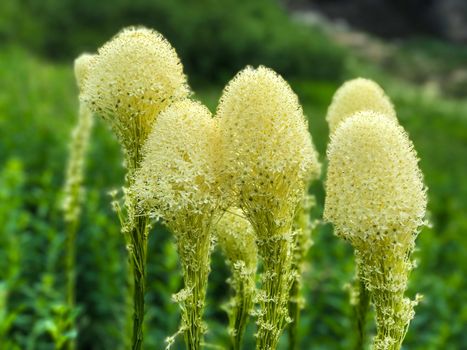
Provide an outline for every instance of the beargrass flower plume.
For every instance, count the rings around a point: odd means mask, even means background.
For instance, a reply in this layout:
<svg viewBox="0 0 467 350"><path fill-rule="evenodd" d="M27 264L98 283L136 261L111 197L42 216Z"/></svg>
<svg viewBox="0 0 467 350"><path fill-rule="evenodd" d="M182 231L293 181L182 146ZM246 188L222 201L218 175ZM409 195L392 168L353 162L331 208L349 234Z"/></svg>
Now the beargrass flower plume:
<svg viewBox="0 0 467 350"><path fill-rule="evenodd" d="M392 119L397 120L395 109L390 100L381 87L375 82L371 80L362 78L358 78L346 82L335 93L331 104L326 115L331 136L341 122L357 113L365 111L369 113L377 113L385 115ZM368 292L358 276L359 272L357 268L354 284L350 288L351 302L354 307L357 332L356 343L356 350L362 349L366 336L365 332L367 316L370 302Z"/></svg>
<svg viewBox="0 0 467 350"><path fill-rule="evenodd" d="M339 124L348 117L358 112L369 110L379 113L396 120L396 113L393 105L389 98L381 87L375 82L371 80L362 78L358 78L346 82L337 90L328 109L326 117L331 134L334 132Z"/></svg>
<svg viewBox="0 0 467 350"><path fill-rule="evenodd" d="M215 153L218 148L218 128L209 111L201 104L187 99L173 104L159 116L144 147L144 157L140 168L136 173L135 181L131 190L139 200L141 209L153 217L160 218L174 234L183 272L184 289L173 298L180 303L182 314L182 325L178 333L183 333L187 349L200 349L206 328L202 319L203 315L209 270L210 270L211 230L220 206L218 186L217 165ZM175 337L168 337L168 348L173 342Z"/></svg>
<svg viewBox="0 0 467 350"><path fill-rule="evenodd" d="M126 169L127 167L126 187L131 187L136 169L138 168L142 158L142 147L159 114L173 102L185 98L190 94L181 63L174 49L159 33L149 29L132 27L123 30L98 50L83 85L80 99L89 106L95 114L100 116L107 122L118 138L124 151ZM147 240L150 227L149 218L145 215L138 215L136 208L136 199L131 196L130 192L124 189L124 210L122 211L119 203L114 201L114 208L118 213L127 242L133 276L130 287L133 291L133 324L132 349L141 349L143 340L144 305Z"/></svg>
<svg viewBox="0 0 467 350"><path fill-rule="evenodd" d="M250 224L242 215L241 211L236 208L232 208L225 213L215 226L214 230L222 251L231 270L231 276L228 281L233 290L234 294L227 306L227 310L229 318L229 333L231 341L231 349L236 350L241 349L242 341L249 315L253 308L254 302L257 261L257 250L254 231Z"/></svg>
<svg viewBox="0 0 467 350"><path fill-rule="evenodd" d="M379 350L389 350L400 349L411 319L414 317L414 306L417 302L404 297L410 272L413 266L410 258L420 228L424 223L427 200L426 191L418 164L418 159L412 143L403 128L386 116L362 112L344 121L332 136L328 151L329 165L326 186L324 218L333 223L336 234L351 243L355 250L357 266L359 273L375 307L377 330L373 348Z"/></svg>
<svg viewBox="0 0 467 350"><path fill-rule="evenodd" d="M289 340L289 349L296 349L298 345L298 338L297 334L300 316L300 311L305 307L305 301L302 295L302 281L303 275L307 267L307 257L309 250L313 243L311 236L312 232L316 225L316 220L311 220L311 211L315 206L315 197L307 193L304 198L300 201L295 214L293 226L294 234L292 264L292 272L294 277L290 291L289 311L291 322L288 326Z"/></svg>
<svg viewBox="0 0 467 350"><path fill-rule="evenodd" d="M284 328L289 321L288 310L289 290L293 277L291 271L292 228L294 215L298 204L304 196L308 179L319 173L320 167L314 147L307 129L307 124L297 97L284 79L268 68L262 67L255 69L248 67L239 73L225 88L217 110L223 153L223 175L222 180L230 194L230 199L233 204L240 208L253 227L258 245L258 252L263 264L262 288L258 296L260 309L258 315L257 349L274 349Z"/></svg>
<svg viewBox="0 0 467 350"><path fill-rule="evenodd" d="M174 101L188 96L189 92L182 65L175 51L168 41L160 34L150 29L129 27L123 30L98 50L98 54L86 80L81 98L89 104L95 113L107 121L123 146L126 155L127 167L135 170L141 158L141 148L147 137L157 116L163 110Z"/></svg>
<svg viewBox="0 0 467 350"><path fill-rule="evenodd" d="M69 158L66 173L66 180L64 188L64 199L62 205L66 227L66 257L67 285L66 289L67 299L67 303L70 313L74 313L75 303L75 244L82 204L84 199L84 190L82 185L84 178L84 168L86 155L93 122L92 113L86 104L82 102L79 107L78 121L76 126L73 131L69 151ZM78 87L81 89L94 56L87 54L83 54L74 61L74 71ZM67 344L68 349L75 349L75 339L70 339ZM71 331L74 327L74 315L70 315L71 322L69 326Z"/></svg>

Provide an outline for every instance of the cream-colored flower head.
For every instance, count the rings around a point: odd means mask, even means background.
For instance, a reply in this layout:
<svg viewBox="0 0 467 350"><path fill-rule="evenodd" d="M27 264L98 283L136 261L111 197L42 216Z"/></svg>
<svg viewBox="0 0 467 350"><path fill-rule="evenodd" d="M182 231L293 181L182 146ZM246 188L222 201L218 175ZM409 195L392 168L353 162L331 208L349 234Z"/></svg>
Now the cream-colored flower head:
<svg viewBox="0 0 467 350"><path fill-rule="evenodd" d="M260 225L264 227L265 221L279 229L289 223L298 202L302 198L309 179L318 176L320 169L317 153L312 143L305 118L297 97L285 80L272 70L264 67L255 69L248 67L235 76L225 89L221 98L217 112L223 149L224 181L233 192L234 197L237 201L235 205L241 208L257 230Z"/></svg>
<svg viewBox="0 0 467 350"><path fill-rule="evenodd" d="M83 88L85 79L86 79L94 59L95 59L96 55L88 54L89 53L84 53L75 59L74 64L74 72L78 87L81 91Z"/></svg>
<svg viewBox="0 0 467 350"><path fill-rule="evenodd" d="M331 135L334 132L339 124L348 117L358 112L366 110L371 110L379 113L393 119L397 120L396 113L393 105L389 98L378 84L371 80L362 78L358 78L346 82L337 90L328 109L326 119L328 123Z"/></svg>
<svg viewBox="0 0 467 350"><path fill-rule="evenodd" d="M418 166L418 159L412 143L404 129L393 120L377 113L368 111L359 113L345 120L332 136L328 151L329 166L327 175L324 219L333 223L336 234L350 241L357 248L371 247L387 249L398 246L407 248L412 246L417 232L424 221L427 199L422 174Z"/></svg>
<svg viewBox="0 0 467 350"><path fill-rule="evenodd" d="M218 133L216 123L208 109L199 103L186 99L173 104L160 114L143 148L144 157L140 168L136 173L132 190L138 199L141 206L156 217L161 218L170 226L183 222L190 215L202 214L214 210L217 204L216 183L217 179L214 163L214 154Z"/></svg>
<svg viewBox="0 0 467 350"><path fill-rule="evenodd" d="M257 260L257 249L255 241L255 237L253 229L251 225L242 215L241 209L231 208L230 211L227 211L218 222L215 227L215 233L218 239L218 242L224 254L232 264L242 261L244 262L247 269L252 270L256 270Z"/></svg>
<svg viewBox="0 0 467 350"><path fill-rule="evenodd" d="M151 129L154 121L163 110L174 101L188 96L189 91L181 62L175 51L166 39L158 33L148 28L126 28L99 49L85 81L81 97L97 115L102 116L110 124L131 160L140 158L140 149Z"/></svg>

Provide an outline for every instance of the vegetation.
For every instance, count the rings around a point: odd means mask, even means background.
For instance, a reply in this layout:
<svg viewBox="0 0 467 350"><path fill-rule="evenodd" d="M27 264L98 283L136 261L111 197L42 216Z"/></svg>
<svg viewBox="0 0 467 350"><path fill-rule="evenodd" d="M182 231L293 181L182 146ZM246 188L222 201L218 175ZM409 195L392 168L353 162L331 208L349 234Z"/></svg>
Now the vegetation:
<svg viewBox="0 0 467 350"><path fill-rule="evenodd" d="M265 0L200 0L159 0L147 1L119 0L96 3L92 0L51 0L40 2L34 0L2 1L0 13L6 13L0 22L0 38L25 45L37 52L55 59L72 59L84 51L93 51L123 27L137 24L156 29L169 40L177 50L188 73L195 79L225 82L247 64L256 65L263 64L287 76L330 79L338 78L342 71L342 53L337 46L330 44L325 35L317 31L311 38L307 29L289 20L287 15L275 1Z"/></svg>
<svg viewBox="0 0 467 350"><path fill-rule="evenodd" d="M77 335L67 327L75 316L78 329L77 349L121 349L128 340L125 330L127 322L127 253L116 215L110 206L108 192L123 185L124 172L120 147L104 124L97 120L92 132L84 182L86 190L80 225L76 237L76 310L70 313L67 305L65 260L66 230L61 211L62 194L70 134L76 123L78 112L77 90L71 62L51 62L40 55L54 56L51 43L44 47L38 42L49 41L60 32L60 26L47 28L49 32L29 30L39 24L29 23L21 40L14 36L22 32L5 34L5 28L12 28L12 22L2 21L0 27L2 35L27 46L28 50L11 43L0 50L0 283L0 343L7 349L55 349ZM424 295L404 342L407 349L458 349L467 343L467 337L463 328L467 321L467 285L464 277L467 273L466 246L467 217L467 162L467 105L458 89L437 91L429 86L418 86L415 78L406 75L405 71L418 64L409 59L416 49L427 66L443 61L432 57L433 51L447 57L465 54L456 48L441 50L438 44L426 40L423 45L408 42L396 57L397 66L380 65L357 57L353 52L334 46L319 30L301 28L297 37L282 28L296 28L296 24L287 21L281 12L259 1L258 5L231 7L233 19L250 23L243 32L235 31L246 24L218 22L216 29L231 28L218 41L210 37L211 28L201 37L199 21L219 18L212 3L213 14L193 14L193 19L184 19L186 32L173 26L181 21L182 12L160 22L167 34L194 78L195 95L214 112L221 93L221 87L237 69L249 64L263 63L283 73L299 96L310 122L314 142L323 161L329 134L324 116L333 94L343 79L361 76L377 81L394 103L400 124L408 131L421 160L420 164L429 190L428 206L432 227L424 228L417 239L417 250L413 254L419 265L412 273L407 295L412 299L417 291ZM354 277L354 264L351 246L333 236L331 225L319 224L313 233L314 244L310 250L301 288L307 305L301 314L298 332L299 348L328 349L351 348L357 335L353 333L352 310L345 286ZM182 277L172 235L157 225L149 237L148 245L145 344L146 349L159 348L180 322L178 308L170 296L182 288ZM224 346L229 344L228 319L220 304L228 300L226 279L231 275L219 250L212 257L204 318L210 327L204 342ZM69 37L73 45L63 57L70 57L85 49L93 50L130 18L98 33L87 31L81 23L64 34L88 36L87 40ZM324 191L320 181L311 187L317 202L312 209L312 217L322 217ZM254 322L249 321L243 341L245 349L254 348ZM255 7L278 14L271 17L234 14ZM47 1L47 5L63 6L63 16L79 2ZM0 7L11 6L10 13L24 9L14 7L28 1L5 1ZM94 21L103 13L113 13L93 3ZM30 7L30 16L24 15L23 21L41 20L46 16L33 16L35 7ZM194 41L188 35L198 37L204 48L183 47ZM301 35L311 42L309 51L301 51ZM233 50L220 57L223 42ZM160 6L177 8L172 2L156 2ZM288 348L285 334L280 341L280 348ZM26 34L33 32L37 36L35 45ZM151 19L166 13L151 10ZM290 36L299 42L290 48ZM126 2L122 0L114 4L115 8ZM170 20L173 27L163 27ZM67 26L74 21L62 20ZM242 48L242 40L249 44Z"/></svg>

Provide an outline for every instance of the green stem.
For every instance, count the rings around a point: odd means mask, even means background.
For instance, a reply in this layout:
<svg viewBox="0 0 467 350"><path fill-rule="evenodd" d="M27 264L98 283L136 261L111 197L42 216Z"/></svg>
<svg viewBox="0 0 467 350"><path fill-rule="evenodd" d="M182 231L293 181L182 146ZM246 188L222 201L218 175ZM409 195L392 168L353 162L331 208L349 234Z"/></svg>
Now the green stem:
<svg viewBox="0 0 467 350"><path fill-rule="evenodd" d="M247 285L252 281L249 279L245 281L242 277L238 277L238 283L237 281L238 288L236 291L235 300L233 309L231 313L229 313L231 333L231 350L240 350L242 345L243 337L245 330L250 311L252 307L253 303L251 295L252 286Z"/></svg>
<svg viewBox="0 0 467 350"><path fill-rule="evenodd" d="M406 303L403 295L403 291L399 291L395 292L386 290L375 290L373 294L373 299L375 306L377 329L377 334L374 341L374 350L400 350L401 346L406 334L409 322L407 318Z"/></svg>
<svg viewBox="0 0 467 350"><path fill-rule="evenodd" d="M262 259L264 271L262 278L262 288L264 293L260 300L261 314L258 321L258 326L256 350L273 350L277 348L280 336L287 323L288 316L288 312L287 308L289 299L289 295L291 271L291 263L290 244L289 240L282 236L277 236L259 245L259 253Z"/></svg>
<svg viewBox="0 0 467 350"><path fill-rule="evenodd" d="M306 194L297 207L293 223L293 228L295 232L293 239L292 271L294 274L294 279L290 290L289 309L289 314L292 322L288 325L289 343L289 349L292 350L296 349L299 343L298 332L300 317L300 313L304 303L302 296L302 285L301 281L304 270L304 266L306 263L308 251L312 244L311 233L312 235L313 224L310 218L311 209L314 207L315 201L313 196Z"/></svg>
<svg viewBox="0 0 467 350"><path fill-rule="evenodd" d="M132 347L133 350L139 350L142 348L143 340L143 333L145 306L144 300L145 296L145 281L146 269L147 249L148 227L148 220L147 216L137 216L133 227L130 232L131 251L130 256L133 273L133 278L134 282L133 289L133 324Z"/></svg>
<svg viewBox="0 0 467 350"><path fill-rule="evenodd" d="M203 338L206 328L203 318L210 265L210 248L211 246L210 231L208 227L198 229L204 224L200 224L197 229L190 232L182 232L177 235L177 241L179 254L183 270L184 284L183 296L180 301L182 310L182 328L184 335L185 345L187 350L199 350L203 342Z"/></svg>
<svg viewBox="0 0 467 350"><path fill-rule="evenodd" d="M75 327L74 322L74 317L72 314L75 308L75 291L76 277L75 270L76 250L75 246L76 240L76 236L78 224L77 220L75 220L67 223L66 250L66 272L67 276L66 287L66 294L68 310L70 314L69 325L69 329L73 329ZM67 350L74 350L76 347L76 339L72 338L67 343Z"/></svg>
<svg viewBox="0 0 467 350"><path fill-rule="evenodd" d="M293 350L297 349L298 339L298 327L300 316L300 309L301 311L300 304L298 299L300 296L300 287L299 282L296 278L292 285L290 293L289 308L289 314L292 322L288 325L289 343L289 349Z"/></svg>
<svg viewBox="0 0 467 350"><path fill-rule="evenodd" d="M368 291L365 286L364 282L359 278L355 281L358 286L358 298L357 303L354 308L355 315L356 321L357 333L357 337L356 344L354 350L363 350L366 342L366 328L367 316L370 304L370 295Z"/></svg>

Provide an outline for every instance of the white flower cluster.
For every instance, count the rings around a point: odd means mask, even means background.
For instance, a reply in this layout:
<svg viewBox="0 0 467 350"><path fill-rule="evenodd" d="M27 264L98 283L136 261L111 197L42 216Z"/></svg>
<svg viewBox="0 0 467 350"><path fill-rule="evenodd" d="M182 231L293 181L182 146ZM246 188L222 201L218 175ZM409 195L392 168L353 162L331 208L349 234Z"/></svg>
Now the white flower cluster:
<svg viewBox="0 0 467 350"><path fill-rule="evenodd" d="M326 200L324 218L334 224L336 234L352 242L355 247L361 249L366 248L374 250L400 249L399 245L412 246L414 239L414 234L424 222L427 199L423 178L418 166L418 159L412 144L403 128L392 120L380 114L368 111L359 113L345 120L332 136L328 151L329 162L326 186Z"/></svg>
<svg viewBox="0 0 467 350"><path fill-rule="evenodd" d="M141 207L157 218L161 218L172 228L183 226L190 216L211 214L216 210L218 203L218 187L217 182L215 145L218 141L218 128L208 109L199 103L186 99L173 104L160 114L143 148L144 155L140 168L136 173L132 190L138 198Z"/></svg>
<svg viewBox="0 0 467 350"><path fill-rule="evenodd" d="M396 113L393 105L389 98L381 87L375 82L371 80L362 78L358 78L346 82L337 90L329 107L327 112L326 119L328 123L331 134L335 131L340 123L348 117L359 112L369 110L382 114L392 119L397 120Z"/></svg>
<svg viewBox="0 0 467 350"><path fill-rule="evenodd" d="M264 227L274 227L275 232L288 232L297 203L303 198L306 187L310 178L317 177L320 172L320 164L308 130L308 126L297 97L284 79L268 68L262 67L255 69L249 67L240 72L225 88L218 107L217 114L220 129L223 154L223 181L231 195L235 205L241 208L254 227L257 233L264 232Z"/></svg>
<svg viewBox="0 0 467 350"><path fill-rule="evenodd" d="M181 62L169 42L158 33L152 30L144 28L126 28L98 50L98 54L94 56L86 78L83 83L81 99L86 102L95 113L105 119L109 124L122 144L127 155L127 161L133 163L140 160L141 147L150 131L155 120L161 111L178 99L185 98L189 95L189 91ZM127 164L131 168L135 168L139 164Z"/></svg>

